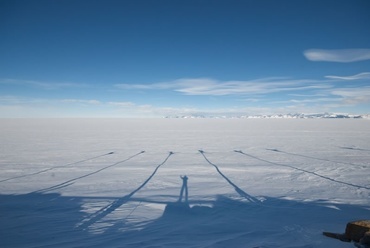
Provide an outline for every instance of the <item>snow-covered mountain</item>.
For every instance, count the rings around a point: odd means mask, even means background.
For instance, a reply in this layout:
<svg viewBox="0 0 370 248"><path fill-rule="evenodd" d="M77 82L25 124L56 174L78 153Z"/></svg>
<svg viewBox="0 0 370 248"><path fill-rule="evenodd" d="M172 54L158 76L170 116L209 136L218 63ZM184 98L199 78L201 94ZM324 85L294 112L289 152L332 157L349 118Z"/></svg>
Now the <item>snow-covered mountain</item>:
<svg viewBox="0 0 370 248"><path fill-rule="evenodd" d="M301 119L321 119L325 118L334 119L342 119L347 118L358 119L362 118L369 119L370 115L369 114L365 115L344 114L340 113L308 113L310 114L302 113L291 113L287 114L280 114L258 115L234 115L236 116L230 115L200 115L196 114L192 115L170 115L163 118L181 118L185 119L206 118L224 119L231 118L237 118L254 119L252 118L259 119L266 119L270 118L279 119L285 118L292 119L290 118Z"/></svg>

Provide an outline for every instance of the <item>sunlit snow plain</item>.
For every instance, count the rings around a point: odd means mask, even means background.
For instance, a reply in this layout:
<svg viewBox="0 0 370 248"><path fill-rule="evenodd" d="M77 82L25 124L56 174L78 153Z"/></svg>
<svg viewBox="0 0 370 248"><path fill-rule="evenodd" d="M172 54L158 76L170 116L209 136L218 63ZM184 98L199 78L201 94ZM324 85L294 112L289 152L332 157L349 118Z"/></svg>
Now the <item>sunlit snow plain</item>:
<svg viewBox="0 0 370 248"><path fill-rule="evenodd" d="M370 217L370 121L363 119L1 119L0 124L0 247L275 247L354 247L354 243L345 243L322 236L323 231L344 233L346 222ZM189 202L178 203L183 175L188 175Z"/></svg>

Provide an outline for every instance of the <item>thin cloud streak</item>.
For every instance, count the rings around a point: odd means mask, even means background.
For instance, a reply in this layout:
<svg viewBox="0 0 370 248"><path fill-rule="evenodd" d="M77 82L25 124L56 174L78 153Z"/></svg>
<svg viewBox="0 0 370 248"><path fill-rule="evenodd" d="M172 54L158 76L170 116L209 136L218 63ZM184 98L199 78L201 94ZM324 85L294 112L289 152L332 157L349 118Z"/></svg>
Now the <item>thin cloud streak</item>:
<svg viewBox="0 0 370 248"><path fill-rule="evenodd" d="M87 104L91 105L89 104L96 105L101 104L101 102L97 100L92 100L76 99L65 99L61 100L61 102L70 103L76 103Z"/></svg>
<svg viewBox="0 0 370 248"><path fill-rule="evenodd" d="M335 62L345 63L361 61L366 60L370 60L370 49L342 49L334 50L314 49L310 49L303 52L304 56L309 60L312 61Z"/></svg>
<svg viewBox="0 0 370 248"><path fill-rule="evenodd" d="M263 115L276 114L299 113L316 113L329 112L335 108L357 104L365 103L370 101L370 88L366 96L362 94L354 89L344 89L332 92L338 96L335 98L305 99L299 100L295 99L285 102L270 102L269 106L243 106L216 108L182 107L157 106L149 104L137 104L125 101L119 102L106 102L95 100L79 100L69 101L46 99L27 99L3 98L0 102L0 117L22 117L74 117L74 114L69 110L73 105L73 111L77 111L79 117L107 117L111 118L118 117L154 117L177 116L204 116L231 117L249 115ZM95 101L100 102L96 105ZM48 108L43 107L47 104Z"/></svg>
<svg viewBox="0 0 370 248"><path fill-rule="evenodd" d="M149 84L148 85L138 84L128 85L130 84L118 84L114 86L121 89L142 90L170 90L181 93L185 95L204 95L215 96L238 95L255 95L273 93L287 91L298 91L312 89L324 89L331 88L332 86L324 83L332 82L328 80L309 80L305 79L299 80L285 79L262 79L250 81L219 81L207 78L193 78L187 79L180 79L170 82Z"/></svg>
<svg viewBox="0 0 370 248"><path fill-rule="evenodd" d="M14 85L23 86L29 86L46 90L55 90L63 88L83 88L90 87L86 84L72 83L64 82L66 83L52 82L46 82L31 80L8 79L0 79L0 84Z"/></svg>
<svg viewBox="0 0 370 248"><path fill-rule="evenodd" d="M130 107L135 106L135 104L131 102L109 102L106 104L119 107Z"/></svg>
<svg viewBox="0 0 370 248"><path fill-rule="evenodd" d="M129 91L159 91L161 95L165 90L168 95L180 94L185 95L179 101L171 102L165 99L156 98L153 92L154 98L140 99L141 104L136 103L135 97L129 96L130 100L121 97L109 98L103 94L95 99L71 98L48 99L6 95L0 96L0 117L10 116L61 117L72 117L76 116L89 117L151 117L200 115L209 116L233 116L267 114L276 114L318 112L328 112L343 107L349 109L355 106L365 107L370 101L370 86L364 86L364 81L370 77L370 72L363 72L349 76L327 76L321 79L264 78L246 81L223 81L207 78L184 78L172 81L155 83L145 85L141 84L130 84L109 85L103 89L107 92L113 87ZM210 103L205 100L199 101L199 97L193 98L189 96L207 96L214 101L218 107L212 107ZM351 87L346 87L340 83L351 81ZM354 86L356 80L362 83L358 87Z"/></svg>
<svg viewBox="0 0 370 248"><path fill-rule="evenodd" d="M341 80L355 80L370 79L370 72L362 72L364 73L355 74L357 75L347 76L337 76L331 75L325 76L325 78Z"/></svg>
<svg viewBox="0 0 370 248"><path fill-rule="evenodd" d="M294 103L316 103L333 102L337 102L342 100L342 98L316 98L312 99L292 99L287 102Z"/></svg>
<svg viewBox="0 0 370 248"><path fill-rule="evenodd" d="M338 88L330 92L333 96L334 95L342 97L345 104L355 105L358 104L369 103L370 101L370 86L366 86L368 87L354 88Z"/></svg>

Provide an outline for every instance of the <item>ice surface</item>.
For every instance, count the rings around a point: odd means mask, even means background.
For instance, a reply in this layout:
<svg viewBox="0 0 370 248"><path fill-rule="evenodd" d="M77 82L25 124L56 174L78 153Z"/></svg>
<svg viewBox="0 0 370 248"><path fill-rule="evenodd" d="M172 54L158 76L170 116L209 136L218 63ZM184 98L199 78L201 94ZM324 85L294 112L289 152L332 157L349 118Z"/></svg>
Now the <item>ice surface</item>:
<svg viewBox="0 0 370 248"><path fill-rule="evenodd" d="M322 231L343 232L346 222L370 217L370 121L361 119L137 119L1 119L0 124L0 167L0 247L353 247L352 243L344 243L322 236ZM177 203L182 185L181 175L188 175L189 202Z"/></svg>

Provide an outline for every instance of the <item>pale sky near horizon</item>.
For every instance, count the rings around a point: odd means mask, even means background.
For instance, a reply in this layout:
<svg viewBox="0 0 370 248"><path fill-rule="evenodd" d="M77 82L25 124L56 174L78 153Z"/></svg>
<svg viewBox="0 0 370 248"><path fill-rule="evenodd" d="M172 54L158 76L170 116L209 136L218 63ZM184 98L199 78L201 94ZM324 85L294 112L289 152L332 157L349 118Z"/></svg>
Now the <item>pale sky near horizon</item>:
<svg viewBox="0 0 370 248"><path fill-rule="evenodd" d="M134 0L130 1L94 0L0 0L0 118L5 117L158 117L170 115L233 115L304 113L319 113L326 112L358 114L370 114L370 0L312 0L308 1L272 0Z"/></svg>

